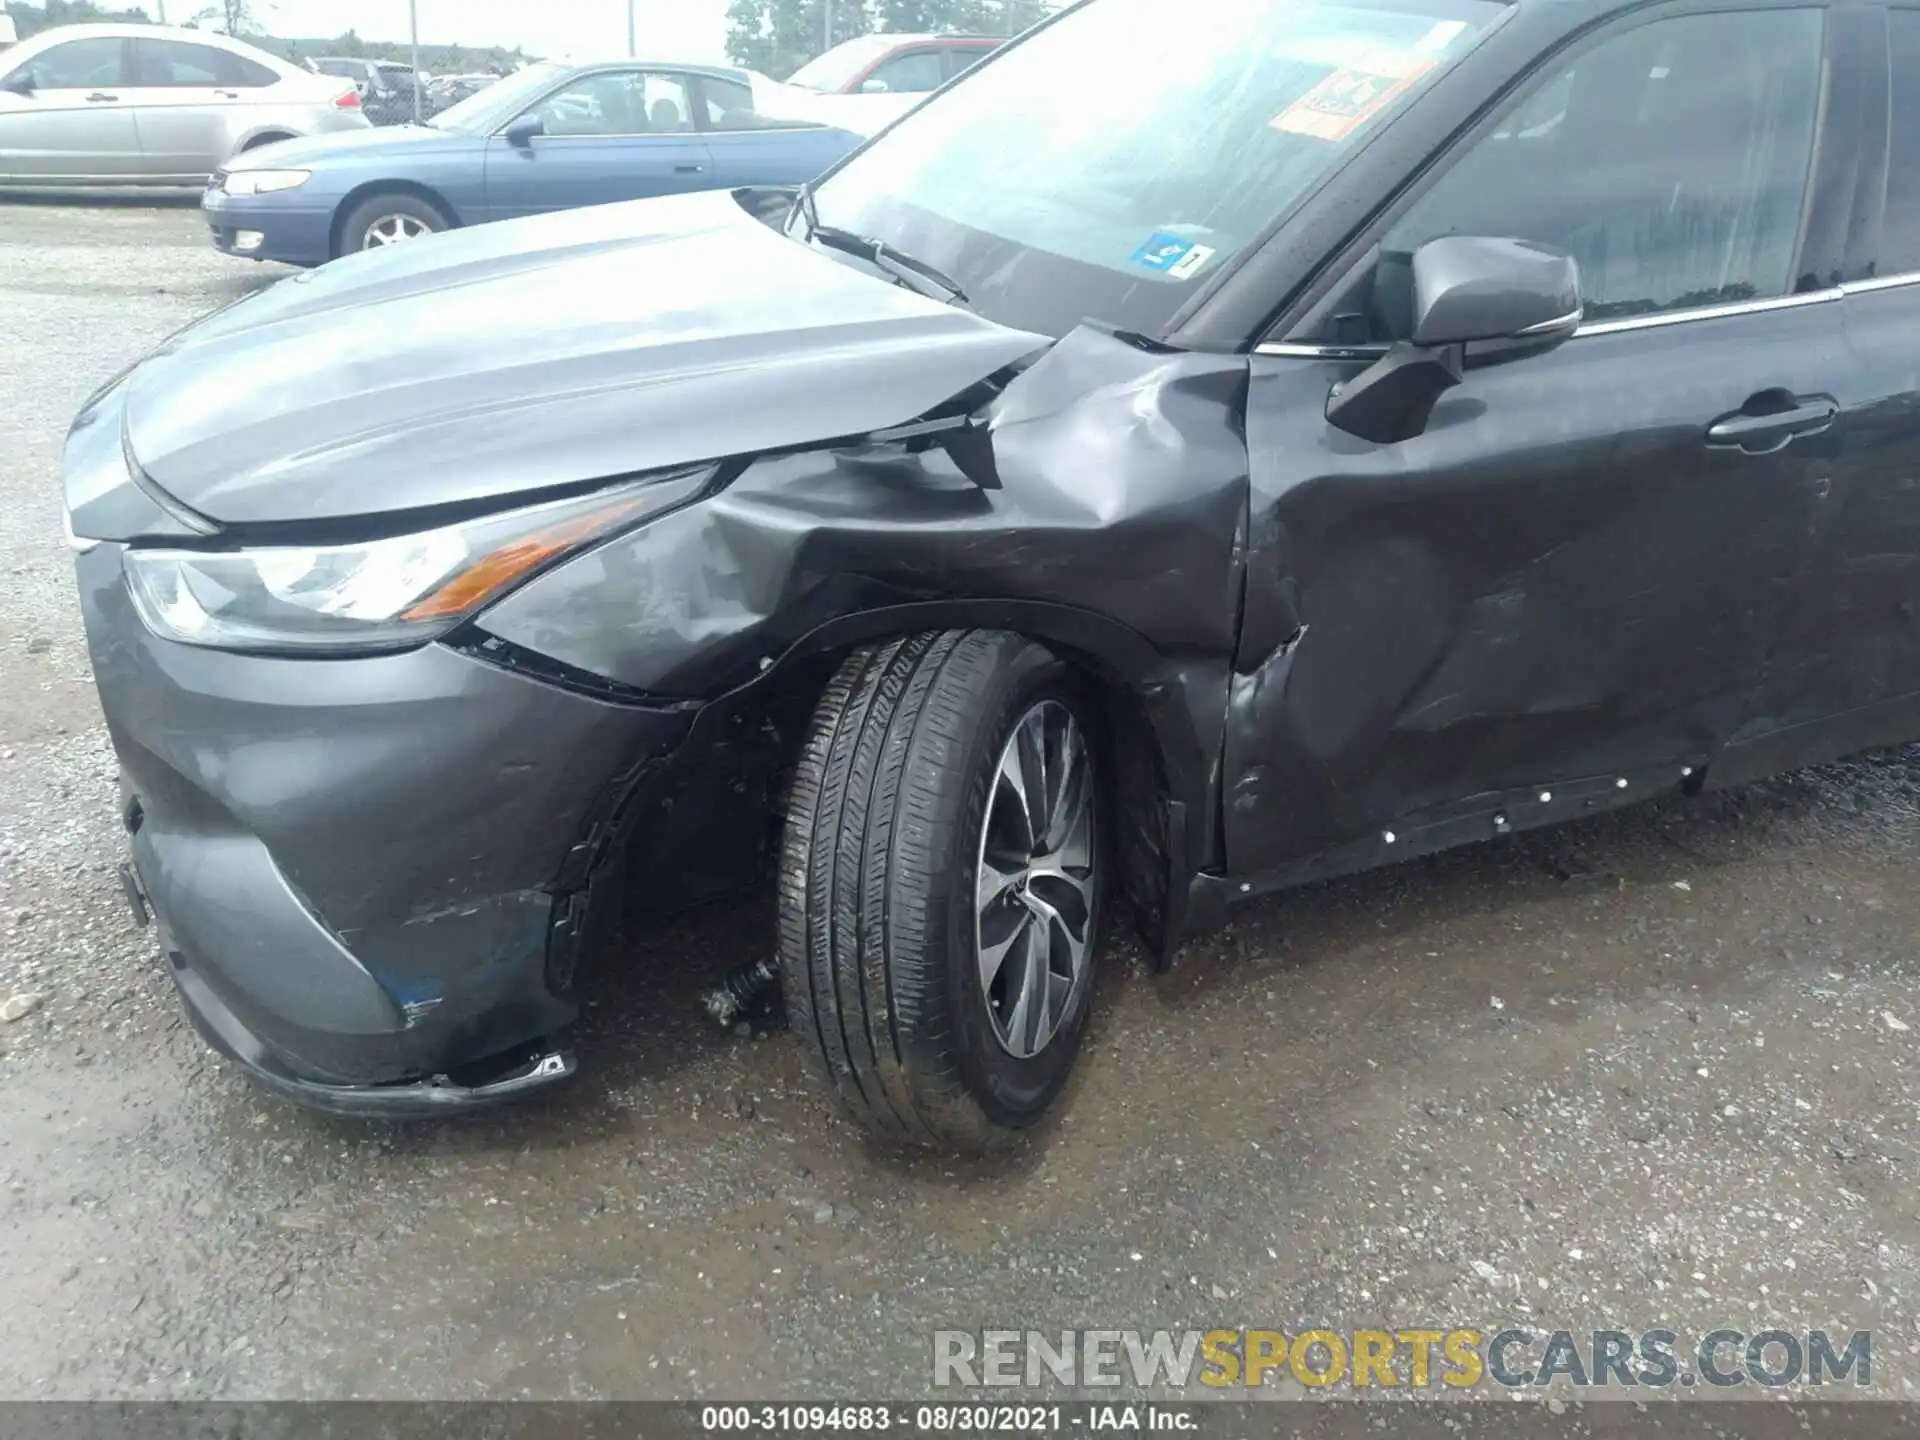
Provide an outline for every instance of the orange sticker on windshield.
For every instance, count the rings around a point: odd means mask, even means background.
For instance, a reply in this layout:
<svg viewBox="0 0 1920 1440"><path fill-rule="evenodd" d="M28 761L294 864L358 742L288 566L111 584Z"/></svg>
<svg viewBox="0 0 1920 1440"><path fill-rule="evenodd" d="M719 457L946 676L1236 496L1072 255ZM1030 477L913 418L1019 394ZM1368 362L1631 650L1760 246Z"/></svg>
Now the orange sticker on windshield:
<svg viewBox="0 0 1920 1440"><path fill-rule="evenodd" d="M1388 54L1368 57L1364 64L1346 67L1333 72L1272 119L1271 128L1333 141L1343 140L1389 105L1434 66L1431 59Z"/></svg>

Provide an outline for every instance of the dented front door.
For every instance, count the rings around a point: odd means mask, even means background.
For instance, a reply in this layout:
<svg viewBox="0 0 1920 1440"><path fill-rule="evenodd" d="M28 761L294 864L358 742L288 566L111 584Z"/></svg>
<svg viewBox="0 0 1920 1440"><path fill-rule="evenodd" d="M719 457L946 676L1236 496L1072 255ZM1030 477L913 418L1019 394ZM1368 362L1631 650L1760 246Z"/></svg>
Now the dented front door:
<svg viewBox="0 0 1920 1440"><path fill-rule="evenodd" d="M1810 433L1726 423L1744 409L1764 411L1782 396L1819 397L1843 383L1838 304L1811 295L1800 301L1667 315L1597 327L1546 355L1473 369L1440 403L1424 436L1377 446L1334 430L1322 416L1328 388L1364 365L1307 353L1256 355L1250 391L1251 527L1247 605L1228 730L1224 804L1228 859L1237 873L1340 868L1412 849L1462 816L1493 813L1485 797L1513 791L1566 796L1565 813L1578 813L1583 781L1640 786L1706 758L1747 716L1805 548L1814 507L1840 439L1837 421Z"/></svg>

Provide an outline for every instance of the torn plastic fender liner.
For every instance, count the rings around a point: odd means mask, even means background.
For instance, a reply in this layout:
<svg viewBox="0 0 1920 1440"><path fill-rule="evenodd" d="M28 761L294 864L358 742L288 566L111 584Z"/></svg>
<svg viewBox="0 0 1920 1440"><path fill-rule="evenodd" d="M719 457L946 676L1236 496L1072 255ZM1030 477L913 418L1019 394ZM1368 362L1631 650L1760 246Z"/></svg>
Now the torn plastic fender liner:
<svg viewBox="0 0 1920 1440"><path fill-rule="evenodd" d="M760 455L711 498L625 534L535 579L479 618L483 631L569 666L654 695L714 700L821 649L917 629L976 624L1018 629L1082 655L1126 686L1150 717L1172 799L1186 807L1185 864L1204 867L1218 856L1218 759L1241 596L1248 470L1243 421L1247 374L1244 356L1171 352L1082 326L1011 377L983 410L997 488L984 488L944 449L876 438Z"/></svg>

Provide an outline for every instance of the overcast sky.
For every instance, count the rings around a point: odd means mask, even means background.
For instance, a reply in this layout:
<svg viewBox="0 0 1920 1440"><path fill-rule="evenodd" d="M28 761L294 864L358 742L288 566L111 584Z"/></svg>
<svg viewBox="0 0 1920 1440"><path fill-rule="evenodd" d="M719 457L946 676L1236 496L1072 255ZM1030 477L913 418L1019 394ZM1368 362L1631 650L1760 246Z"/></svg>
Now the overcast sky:
<svg viewBox="0 0 1920 1440"><path fill-rule="evenodd" d="M524 47L533 54L625 53L627 0L417 0L420 41ZM284 36L333 36L351 28L367 39L404 40L408 37L408 0L268 0L260 7L269 30ZM640 53L653 58L723 60L726 0L634 0ZM195 0L167 0L168 18L177 22L175 10L186 12Z"/></svg>

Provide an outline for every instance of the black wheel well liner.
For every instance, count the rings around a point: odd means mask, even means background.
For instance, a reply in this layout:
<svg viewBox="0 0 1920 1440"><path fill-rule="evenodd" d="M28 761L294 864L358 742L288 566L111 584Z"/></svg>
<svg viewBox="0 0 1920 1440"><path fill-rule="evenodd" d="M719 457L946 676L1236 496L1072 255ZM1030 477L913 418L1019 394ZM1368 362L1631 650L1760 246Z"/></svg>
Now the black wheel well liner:
<svg viewBox="0 0 1920 1440"><path fill-rule="evenodd" d="M1135 630L1106 617L1070 606L1020 600L906 602L843 616L807 631L752 677L700 705L684 742L670 761L622 780L618 845L601 852L634 881L627 889L631 903L662 908L708 898L768 873L785 807L787 785L814 707L844 655L863 645L930 630L991 629L1020 633L1048 646L1096 689L1118 813L1111 835L1136 926L1157 963L1167 963L1186 930L1189 885L1215 848L1214 766L1196 729L1182 678L1171 661Z"/></svg>
<svg viewBox="0 0 1920 1440"><path fill-rule="evenodd" d="M411 180L383 178L364 182L347 193L337 204L330 223L330 252L337 258L341 253L341 245L346 219L365 201L382 194L403 194L419 200L435 209L447 222L449 228L459 227L461 221L449 202L430 186Z"/></svg>

